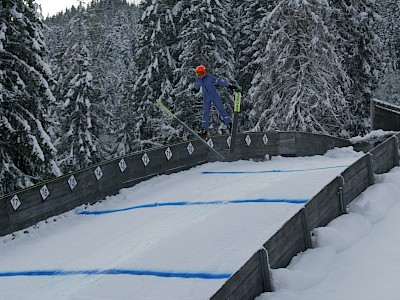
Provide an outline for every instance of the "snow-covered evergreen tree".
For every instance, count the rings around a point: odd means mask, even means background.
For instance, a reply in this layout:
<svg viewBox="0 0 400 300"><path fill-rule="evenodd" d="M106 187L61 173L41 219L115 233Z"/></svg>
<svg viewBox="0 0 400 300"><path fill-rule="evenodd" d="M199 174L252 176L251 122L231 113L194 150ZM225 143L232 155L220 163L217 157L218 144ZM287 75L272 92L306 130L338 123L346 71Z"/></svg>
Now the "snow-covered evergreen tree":
<svg viewBox="0 0 400 300"><path fill-rule="evenodd" d="M137 150L159 145L165 142L170 142L176 139L175 129L171 124L171 120L161 112L155 104L155 100L160 97L166 105L171 106L173 101L174 85L174 72L176 68L176 59L171 52L171 48L176 42L177 34L175 25L173 8L177 2L170 0L148 0L142 2L140 6L144 11L140 21L143 32L139 42L135 62L138 69L138 77L133 88L132 105L132 111L128 111L129 116L126 119L130 122L128 126L133 144L131 147Z"/></svg>
<svg viewBox="0 0 400 300"><path fill-rule="evenodd" d="M49 114L51 105L54 105L55 100L49 87L51 72L49 67L45 60L47 49L42 32L43 27L37 7L33 0L2 0L0 7L0 183L0 194L10 192L18 188L24 188L41 179L60 174L54 160L56 150L49 136L48 131L51 122Z"/></svg>
<svg viewBox="0 0 400 300"><path fill-rule="evenodd" d="M104 108L104 103L99 102L99 92L94 89L93 83L94 79L91 70L93 66L93 59L91 51L92 47L89 33L88 14L80 4L80 12L71 19L69 26L69 32L67 36L70 44L67 47L62 58L62 70L60 86L60 116L61 126L60 137L57 143L59 154L59 162L65 172L73 171L84 168L99 161L103 158L107 156L106 150L102 144L99 135L105 113Z"/></svg>
<svg viewBox="0 0 400 300"><path fill-rule="evenodd" d="M388 58L387 71L384 78L384 82L380 84L375 94L377 98L399 105L400 105L400 87L399 83L400 79L400 38L399 34L400 28L400 3L396 0L382 0L378 7L378 11L382 18L379 30L379 36L384 44L384 48Z"/></svg>
<svg viewBox="0 0 400 300"><path fill-rule="evenodd" d="M193 87L195 74L195 68L199 65L205 65L207 69L207 73L215 76L232 84L236 84L234 76L235 69L234 58L234 50L231 42L232 38L231 36L232 32L230 23L228 18L231 6L230 1L224 0L195 0L190 2L190 5L185 5L182 13L178 46L179 58L179 67L176 71L177 84L176 89L177 93L176 98L175 109L181 118L185 120L192 128L201 128L202 104L202 98L199 93L196 95L191 91ZM224 104L228 112L232 112L233 97L227 89L220 89L220 94ZM223 124L218 113L211 114L210 128L212 130L213 126L222 128Z"/></svg>
<svg viewBox="0 0 400 300"><path fill-rule="evenodd" d="M291 130L337 134L342 133L342 123L346 116L347 103L344 96L348 83L348 79L337 54L334 44L335 40L327 25L330 21L330 6L326 1L308 0L282 0L277 5L263 20L262 43L262 72L260 76L260 84L257 101L254 105L253 117L256 131L265 130Z"/></svg>
<svg viewBox="0 0 400 300"><path fill-rule="evenodd" d="M242 89L243 98L242 105L242 111L239 128L249 129L253 127L250 118L254 100L253 94L258 88L257 80L260 76L261 66L260 52L261 48L260 37L262 20L268 12L272 10L275 4L276 0L235 0L233 3L233 35L232 33L235 58L235 77Z"/></svg>
<svg viewBox="0 0 400 300"><path fill-rule="evenodd" d="M124 0L103 0L96 3L94 10L96 18L95 23L96 27L102 28L102 36L101 40L97 41L98 47L96 63L98 72L96 76L100 79L96 85L104 99L108 110L113 112L113 116L107 119L108 128L111 129L113 134L108 134L108 142L112 150L112 156L119 156L129 153L131 149L129 131L126 125L129 121L130 102L132 101L132 92L133 88L132 81L132 73L135 74L136 70L134 59L138 42L140 31L137 25L139 16L137 9L131 9L129 4Z"/></svg>
<svg viewBox="0 0 400 300"><path fill-rule="evenodd" d="M243 93L246 94L251 86L252 77L258 68L257 63L256 56L259 50L259 37L262 29L261 26L261 22L267 13L273 9L275 0L235 0L233 6L233 34L232 34L235 53L235 76L242 88Z"/></svg>
<svg viewBox="0 0 400 300"><path fill-rule="evenodd" d="M125 130L127 124L132 116L128 114L128 106L132 100L133 86L132 81L137 69L133 60L141 31L138 25L139 11L136 5L129 4L124 0L97 0L92 2L84 9L88 16L86 23L87 31L90 41L87 45L91 55L92 61L90 69L93 78L92 87L98 94L93 104L98 105L107 112L102 118L102 124L98 134L102 144L107 151L102 151L103 159L125 154L132 150L128 144L129 136L129 130ZM63 56L66 50L70 45L70 29L68 25L70 21L78 12L77 8L72 9L45 20L49 30L46 31L47 41L53 46L51 52L53 73L59 85L54 94L58 100L65 92L64 77L69 66L65 65Z"/></svg>
<svg viewBox="0 0 400 300"><path fill-rule="evenodd" d="M346 97L350 105L351 118L347 122L343 124L354 135L367 133L370 128L370 102L373 97L373 93L377 88L382 78L385 67L385 53L380 39L377 33L380 25L380 17L377 13L376 5L374 0L359 0L355 1L343 0L335 0L333 6L339 9L339 15L336 19L336 31L340 37L336 42L338 49L343 54L344 60L343 65L351 80L351 87Z"/></svg>

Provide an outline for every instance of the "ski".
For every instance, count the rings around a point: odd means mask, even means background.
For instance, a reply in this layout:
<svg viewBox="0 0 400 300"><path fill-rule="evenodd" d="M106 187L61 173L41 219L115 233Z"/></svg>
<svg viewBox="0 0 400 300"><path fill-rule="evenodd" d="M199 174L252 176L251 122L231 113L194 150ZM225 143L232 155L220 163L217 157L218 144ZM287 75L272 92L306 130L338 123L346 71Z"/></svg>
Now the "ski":
<svg viewBox="0 0 400 300"><path fill-rule="evenodd" d="M194 135L195 135L197 139L198 139L203 143L210 149L220 157L224 160L225 160L225 158L221 153L216 150L211 146L192 129L181 120L164 105L160 99L157 99L156 102L159 107L172 118L176 119L180 124L181 124Z"/></svg>
<svg viewBox="0 0 400 300"><path fill-rule="evenodd" d="M234 112L233 121L230 138L229 156L230 160L234 152L235 145L238 128L239 112L240 114L241 106L241 102L242 96L241 92L235 92L234 95Z"/></svg>

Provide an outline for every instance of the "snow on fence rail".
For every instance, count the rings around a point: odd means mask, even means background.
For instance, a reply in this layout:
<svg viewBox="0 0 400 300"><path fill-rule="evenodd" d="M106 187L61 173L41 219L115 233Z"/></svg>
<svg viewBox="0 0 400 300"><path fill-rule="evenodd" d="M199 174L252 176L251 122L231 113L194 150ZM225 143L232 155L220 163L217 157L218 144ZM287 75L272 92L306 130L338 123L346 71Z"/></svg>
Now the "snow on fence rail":
<svg viewBox="0 0 400 300"><path fill-rule="evenodd" d="M272 291L270 276L270 269L286 267L292 258L300 252L312 247L311 240L311 231L316 228L325 226L335 218L346 212L346 206L368 187L374 183L374 173L379 174L387 172L392 168L399 165L399 142L400 134L389 138L366 154L345 170L307 203L305 207L284 224L263 246L260 250L255 253L243 266L243 267L230 277L224 285L212 296L211 300L231 299L253 299L262 293Z"/></svg>

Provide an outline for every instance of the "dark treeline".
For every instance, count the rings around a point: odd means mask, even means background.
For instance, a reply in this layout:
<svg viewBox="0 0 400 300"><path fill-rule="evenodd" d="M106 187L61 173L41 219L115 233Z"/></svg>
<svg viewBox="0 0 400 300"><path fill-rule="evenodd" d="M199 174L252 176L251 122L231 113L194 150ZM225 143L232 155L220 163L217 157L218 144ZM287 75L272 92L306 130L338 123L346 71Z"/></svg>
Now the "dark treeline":
<svg viewBox="0 0 400 300"><path fill-rule="evenodd" d="M138 7L123 0L98 0L83 4L43 20L35 0L3 0L0 9L0 105L0 195L29 186L43 179L84 168L100 161L144 149L190 138L184 128L164 115L153 103L159 96L183 121L196 130L200 130L202 103L201 95L193 92L194 68L203 63L210 73L241 87L244 95L240 131L291 130L321 133L347 137L365 134L369 131L369 103L373 97L399 104L399 8L396 1L386 1L305 0L144 0ZM210 130L212 134L225 132L225 128L217 113L213 112ZM232 112L232 95L224 88L220 92L228 112Z"/></svg>

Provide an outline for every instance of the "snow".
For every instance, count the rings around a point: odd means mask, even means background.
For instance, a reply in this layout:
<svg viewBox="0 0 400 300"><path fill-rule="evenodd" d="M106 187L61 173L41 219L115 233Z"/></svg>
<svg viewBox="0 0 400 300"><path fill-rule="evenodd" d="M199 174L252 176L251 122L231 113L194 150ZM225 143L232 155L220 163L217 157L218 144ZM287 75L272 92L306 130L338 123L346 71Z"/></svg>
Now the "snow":
<svg viewBox="0 0 400 300"><path fill-rule="evenodd" d="M314 300L321 299L328 300L339 299L368 300L378 299L393 300L398 299L400 292L398 282L400 275L397 256L400 250L400 234L397 229L400 225L399 217L400 213L400 168L396 167L386 174L375 176L375 185L371 186L352 203L348 207L349 214L343 215L329 223L327 227L314 229L313 246L315 247L296 256L287 268L273 270L272 273L275 292L262 294L257 300Z"/></svg>
<svg viewBox="0 0 400 300"><path fill-rule="evenodd" d="M0 299L208 299L222 286L229 276L239 269L287 220L301 209L305 202L362 155L349 148L331 150L322 156L291 158L276 157L264 162L242 161L227 163L208 163L177 174L159 176L130 188L121 190L119 194L93 205L80 207L62 215L48 219L30 228L0 238ZM395 295L397 283L396 265L399 243L392 228L400 225L395 216L400 213L397 203L399 190L400 172L399 167L390 173L376 177L377 184L366 191L349 209L350 213L339 218L324 228L316 229L313 239L316 248L298 255L287 269L274 270L274 286L279 287L279 292L263 294L260 299L361 299L392 299L385 291L391 291ZM366 280L368 288L375 288L374 293L362 293L362 298L354 294ZM384 261L391 261L391 266L381 266L391 277L381 277L377 267ZM386 289L380 290L370 281L376 279ZM346 288L341 288L337 280L342 280ZM360 261L361 267L348 266ZM345 273L350 273L352 280L346 279ZM380 241L368 240L369 235ZM374 254L386 250L382 256Z"/></svg>
<svg viewBox="0 0 400 300"><path fill-rule="evenodd" d="M372 131L364 136L359 136L351 138L349 141L354 144L369 141L370 139L374 139L388 137L388 136L397 134L399 132L393 131L385 131L381 129L376 130Z"/></svg>
<svg viewBox="0 0 400 300"><path fill-rule="evenodd" d="M45 162L45 157L43 152L35 136L31 134L27 134L27 138L29 139L30 144L32 147L31 156L39 159Z"/></svg>

